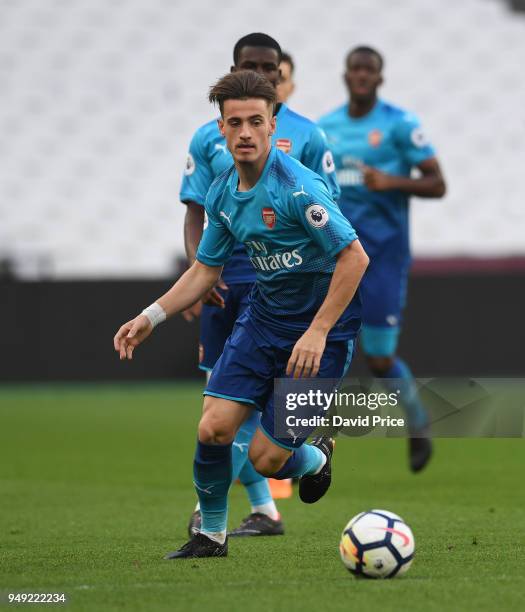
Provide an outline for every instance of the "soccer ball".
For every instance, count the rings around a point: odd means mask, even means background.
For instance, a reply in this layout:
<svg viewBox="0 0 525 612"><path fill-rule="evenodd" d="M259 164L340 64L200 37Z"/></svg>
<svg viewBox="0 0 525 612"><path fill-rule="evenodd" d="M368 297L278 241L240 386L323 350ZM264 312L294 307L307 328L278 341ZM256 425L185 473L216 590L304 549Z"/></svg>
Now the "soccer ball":
<svg viewBox="0 0 525 612"><path fill-rule="evenodd" d="M346 568L354 575L371 578L391 578L405 573L411 565L414 556L415 544L414 537L411 530L401 517L391 512L383 510L372 510L358 514L352 518L343 530L339 547L341 558Z"/></svg>

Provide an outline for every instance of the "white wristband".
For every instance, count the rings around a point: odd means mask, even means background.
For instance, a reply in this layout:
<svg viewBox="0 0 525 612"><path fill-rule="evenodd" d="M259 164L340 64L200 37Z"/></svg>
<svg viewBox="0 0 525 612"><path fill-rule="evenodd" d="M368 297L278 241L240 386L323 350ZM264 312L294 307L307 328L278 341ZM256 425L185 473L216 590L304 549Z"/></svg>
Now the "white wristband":
<svg viewBox="0 0 525 612"><path fill-rule="evenodd" d="M149 320L153 329L160 323L166 320L167 316L163 308L156 302L151 305L143 310L141 314L145 315Z"/></svg>

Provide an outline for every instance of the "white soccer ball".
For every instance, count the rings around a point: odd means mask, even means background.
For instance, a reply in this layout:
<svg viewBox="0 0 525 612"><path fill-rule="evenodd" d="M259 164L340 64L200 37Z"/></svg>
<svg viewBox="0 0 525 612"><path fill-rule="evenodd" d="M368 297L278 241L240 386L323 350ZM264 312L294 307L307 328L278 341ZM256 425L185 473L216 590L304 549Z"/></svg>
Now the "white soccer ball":
<svg viewBox="0 0 525 612"><path fill-rule="evenodd" d="M352 518L343 530L339 547L341 558L346 568L354 575L371 578L390 578L404 574L410 566L414 557L415 541L411 530L401 517L391 512L383 510L371 510L359 514Z"/></svg>

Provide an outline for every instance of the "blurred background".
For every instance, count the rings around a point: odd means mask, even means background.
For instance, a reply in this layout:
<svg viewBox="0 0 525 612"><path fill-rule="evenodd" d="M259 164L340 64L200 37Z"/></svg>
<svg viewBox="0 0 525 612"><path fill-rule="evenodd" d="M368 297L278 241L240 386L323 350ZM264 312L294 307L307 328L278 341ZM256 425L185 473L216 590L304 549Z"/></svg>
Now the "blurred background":
<svg viewBox="0 0 525 612"><path fill-rule="evenodd" d="M296 91L289 104L313 120L346 100L341 77L345 53L358 43L376 46L386 57L383 97L418 114L437 150L448 184L447 198L437 201L412 200L412 245L415 259L400 353L408 358L416 375L524 375L525 249L525 187L522 179L525 160L525 2L498 0L399 0L334 0L329 4L308 0L266 0L257 4L236 0L220 4L209 0L0 0L0 312L5 328L2 338L0 381L159 379L200 377L197 367L198 323L187 324L178 316L158 332L130 364L120 364L112 350L112 337L119 326L157 298L184 269L183 224L185 208L177 199L187 148L193 132L215 114L205 98L209 85L231 67L233 43L247 32L262 31L274 36L296 61Z"/></svg>

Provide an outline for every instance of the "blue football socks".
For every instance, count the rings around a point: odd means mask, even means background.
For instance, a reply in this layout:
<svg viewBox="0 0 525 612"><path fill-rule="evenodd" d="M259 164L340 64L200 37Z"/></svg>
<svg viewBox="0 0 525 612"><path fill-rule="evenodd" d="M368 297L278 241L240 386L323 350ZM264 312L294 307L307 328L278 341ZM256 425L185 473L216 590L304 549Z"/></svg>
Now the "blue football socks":
<svg viewBox="0 0 525 612"><path fill-rule="evenodd" d="M263 506L273 501L273 500L267 478L258 473L249 459L247 459L239 475L241 482L244 486L248 495L251 507Z"/></svg>
<svg viewBox="0 0 525 612"><path fill-rule="evenodd" d="M260 421L260 413L254 409L252 414L243 424L239 430L233 443L232 452L233 469L232 480L239 478L247 493L250 503L253 512L264 508L271 518L275 518L278 514L271 493L268 480L256 471L248 456L249 445L258 426Z"/></svg>
<svg viewBox="0 0 525 612"><path fill-rule="evenodd" d="M288 478L301 477L307 474L314 474L318 473L326 462L326 457L322 451L318 448L309 444L303 444L302 446L294 450L292 454L283 466L273 477L277 479L283 479Z"/></svg>
<svg viewBox="0 0 525 612"><path fill-rule="evenodd" d="M385 387L391 392L395 392L400 391L400 403L406 414L409 430L417 431L422 429L429 424L428 416L419 396L414 378L407 364L398 357L395 357L392 367L381 376L384 380Z"/></svg>
<svg viewBox="0 0 525 612"><path fill-rule="evenodd" d="M197 441L197 445L194 460L194 483L199 500L202 519L202 526L201 531L208 534L225 534L227 522L227 497L232 478L232 444L220 445L210 445Z"/></svg>
<svg viewBox="0 0 525 612"><path fill-rule="evenodd" d="M251 441L260 421L260 413L254 409L248 419L242 424L237 433L232 448L232 480L234 481L240 477L243 467L248 460L248 454ZM243 480L241 476L241 482L244 484Z"/></svg>

